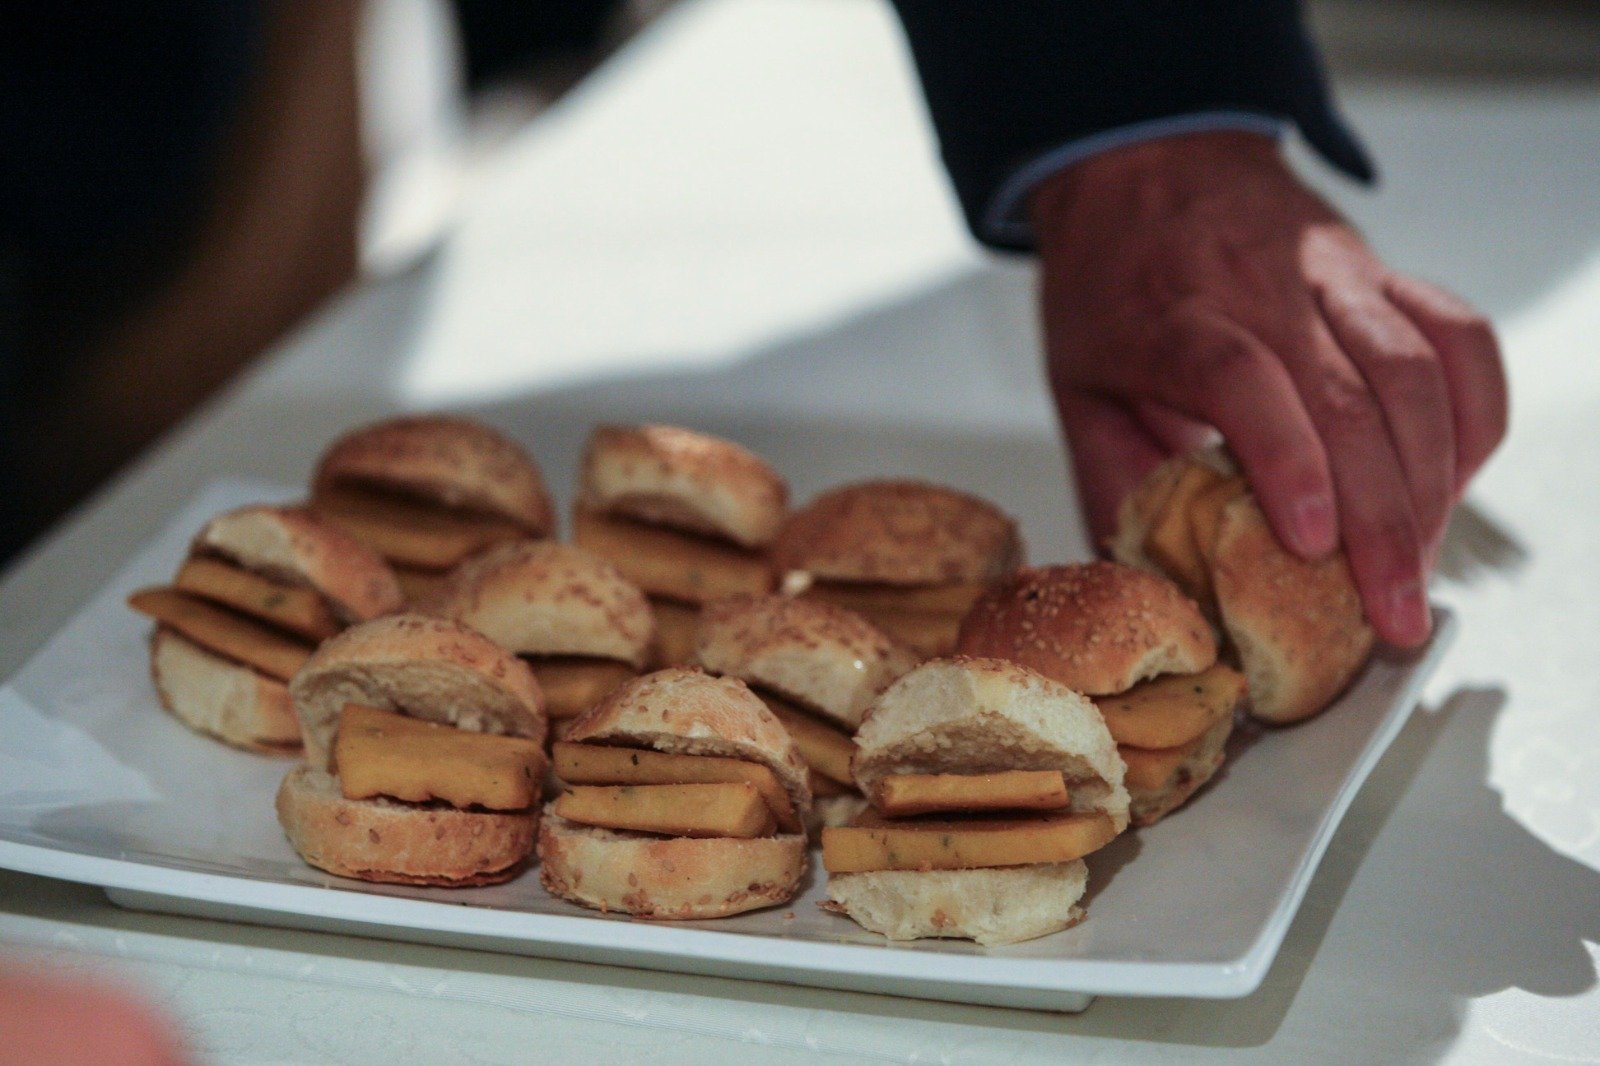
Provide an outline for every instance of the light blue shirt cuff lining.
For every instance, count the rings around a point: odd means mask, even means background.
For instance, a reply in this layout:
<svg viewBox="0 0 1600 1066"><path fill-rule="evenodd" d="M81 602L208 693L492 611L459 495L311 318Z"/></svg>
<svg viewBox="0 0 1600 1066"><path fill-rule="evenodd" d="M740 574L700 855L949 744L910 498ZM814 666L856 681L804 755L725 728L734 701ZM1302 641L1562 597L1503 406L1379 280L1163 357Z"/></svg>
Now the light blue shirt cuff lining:
<svg viewBox="0 0 1600 1066"><path fill-rule="evenodd" d="M1054 174L1089 157L1109 150L1163 137L1200 132L1241 131L1280 137L1288 124L1286 120L1254 112L1219 110L1165 117L1108 130L1069 142L1038 156L1011 174L991 199L984 213L982 226L986 238L1007 243L1031 243L1032 237L1025 210L1026 198L1038 184Z"/></svg>

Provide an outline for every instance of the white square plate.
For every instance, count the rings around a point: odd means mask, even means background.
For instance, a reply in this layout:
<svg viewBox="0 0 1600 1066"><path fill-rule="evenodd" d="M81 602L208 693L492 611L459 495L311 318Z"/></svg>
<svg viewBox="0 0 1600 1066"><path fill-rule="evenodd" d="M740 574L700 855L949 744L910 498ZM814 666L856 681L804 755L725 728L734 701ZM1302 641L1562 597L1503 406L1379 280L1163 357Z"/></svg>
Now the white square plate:
<svg viewBox="0 0 1600 1066"><path fill-rule="evenodd" d="M1340 818L1364 779L1404 722L1453 633L1453 618L1440 611L1433 640L1419 655L1374 660L1336 708L1293 730L1237 732L1227 767L1190 807L1152 829L1128 834L1092 857L1089 917L1079 927L1024 944L986 949L953 940L894 945L816 907L825 880L816 865L792 905L715 922L653 923L595 914L547 896L533 870L506 885L464 891L377 886L338 879L304 865L287 845L273 815L272 797L288 761L238 752L197 736L161 711L147 676L146 623L122 604L131 589L168 580L203 520L231 506L286 496L281 487L220 481L201 494L0 691L0 867L103 886L115 901L131 906L553 957L1038 1009L1081 1010L1093 994L1239 997L1260 985Z"/></svg>

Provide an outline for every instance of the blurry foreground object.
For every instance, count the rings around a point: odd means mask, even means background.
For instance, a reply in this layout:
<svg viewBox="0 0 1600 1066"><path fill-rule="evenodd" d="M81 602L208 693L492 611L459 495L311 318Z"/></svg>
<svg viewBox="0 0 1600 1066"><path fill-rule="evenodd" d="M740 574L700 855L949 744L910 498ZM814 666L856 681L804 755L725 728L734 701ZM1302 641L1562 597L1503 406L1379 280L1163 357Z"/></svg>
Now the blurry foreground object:
<svg viewBox="0 0 1600 1066"><path fill-rule="evenodd" d="M176 1066L189 1062L171 1025L146 1006L125 992L98 982L53 974L39 969L0 968L0 1066Z"/></svg>
<svg viewBox="0 0 1600 1066"><path fill-rule="evenodd" d="M0 174L11 195L0 233L0 312L6 320L0 339L0 479L20 486L0 523L0 558L5 556L242 367L283 331L354 276L362 175L355 82L356 0L323 3L201 7L160 20L147 30L135 10L80 28L48 13L28 15L4 63L22 90L2 117L36 148Z"/></svg>

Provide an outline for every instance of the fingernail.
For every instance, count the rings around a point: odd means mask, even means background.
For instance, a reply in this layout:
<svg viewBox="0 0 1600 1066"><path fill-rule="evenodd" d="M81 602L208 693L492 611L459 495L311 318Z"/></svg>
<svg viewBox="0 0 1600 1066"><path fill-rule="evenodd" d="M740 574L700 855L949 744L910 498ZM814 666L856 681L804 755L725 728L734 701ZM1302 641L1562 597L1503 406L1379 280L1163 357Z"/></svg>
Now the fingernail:
<svg viewBox="0 0 1600 1066"><path fill-rule="evenodd" d="M1322 556L1332 551L1336 543L1336 530L1333 509L1330 500L1321 496L1310 496L1296 502L1291 513L1296 538L1303 553L1310 556Z"/></svg>
<svg viewBox="0 0 1600 1066"><path fill-rule="evenodd" d="M1424 586L1420 581L1412 580L1399 585L1390 593L1390 613L1395 632L1404 646L1414 646L1426 639L1431 629L1431 616L1427 604Z"/></svg>

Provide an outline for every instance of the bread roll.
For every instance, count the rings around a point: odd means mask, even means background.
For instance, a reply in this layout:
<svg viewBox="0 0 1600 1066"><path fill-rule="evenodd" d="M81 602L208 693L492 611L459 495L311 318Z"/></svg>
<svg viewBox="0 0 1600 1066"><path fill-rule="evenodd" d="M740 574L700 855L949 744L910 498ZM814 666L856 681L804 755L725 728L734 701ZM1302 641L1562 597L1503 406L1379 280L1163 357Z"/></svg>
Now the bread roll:
<svg viewBox="0 0 1600 1066"><path fill-rule="evenodd" d="M335 526L325 523L305 508L256 505L233 510L210 520L195 538L192 548L196 553L214 555L280 583L309 586L322 595L337 616L346 625L368 620L400 609L403 601L394 573L382 558Z"/></svg>
<svg viewBox="0 0 1600 1066"><path fill-rule="evenodd" d="M1244 497L1228 503L1208 555L1220 618L1248 681L1250 713L1259 720L1282 725L1302 720L1320 712L1336 699L1359 673L1375 645L1375 634L1365 619L1360 599L1343 554L1308 563L1289 553L1278 542L1254 498Z"/></svg>
<svg viewBox="0 0 1600 1066"><path fill-rule="evenodd" d="M782 903L792 899L807 865L806 840L801 834L782 834L748 839L665 837L607 829L568 821L546 810L540 827L538 845L541 881L553 895L605 912L615 911L653 919L713 919Z"/></svg>
<svg viewBox="0 0 1600 1066"><path fill-rule="evenodd" d="M579 548L550 541L520 541L493 548L456 568L441 596L432 604L432 612L474 628L515 654L542 656L588 656L617 660L642 668L647 660L656 634L653 613L646 596L607 562Z"/></svg>
<svg viewBox="0 0 1600 1066"><path fill-rule="evenodd" d="M497 516L513 522L535 538L549 536L554 528L554 511L539 468L518 444L489 426L470 419L436 414L395 417L359 428L336 441L323 455L313 478L313 494L342 482L381 488L445 506Z"/></svg>
<svg viewBox="0 0 1600 1066"><path fill-rule="evenodd" d="M1211 667L1218 652L1213 634L1197 606L1166 579L1115 562L1088 563L1023 569L1002 580L981 597L963 621L956 648L962 654L999 657L1021 663L1077 691L1091 696L1121 693L1137 683L1166 673L1193 674Z"/></svg>
<svg viewBox="0 0 1600 1066"><path fill-rule="evenodd" d="M820 602L770 595L730 597L707 604L701 614L696 651L697 662L711 672L739 678L796 702L853 733L873 699L893 681L917 664L917 656L855 613Z"/></svg>
<svg viewBox="0 0 1600 1066"><path fill-rule="evenodd" d="M165 627L157 627L151 639L151 675L163 706L188 727L236 747L263 754L296 755L301 751L300 726L285 685L246 666L209 652Z"/></svg>
<svg viewBox="0 0 1600 1066"><path fill-rule="evenodd" d="M575 719L563 739L571 742L613 744L674 754L722 756L763 764L773 770L802 820L812 804L807 769L781 723L749 688L738 679L713 677L696 668L672 667L648 674L620 686L589 711Z"/></svg>
<svg viewBox="0 0 1600 1066"><path fill-rule="evenodd" d="M1077 905L1087 886L1087 866L1081 861L1013 867L930 871L885 871L830 875L826 908L849 916L867 929L895 941L932 937L967 938L989 947L1034 939L1078 924L1085 912Z"/></svg>
<svg viewBox="0 0 1600 1066"><path fill-rule="evenodd" d="M773 546L773 564L779 573L800 572L817 579L912 586L991 580L1019 564L1023 547L1014 521L989 502L956 490L923 482L884 480L847 485L822 494L788 519Z"/></svg>
<svg viewBox="0 0 1600 1066"><path fill-rule="evenodd" d="M380 798L357 800L344 799L336 776L309 765L301 765L283 780L276 797L277 816L295 850L311 865L340 876L378 882L447 887L483 885L509 880L521 871L533 849L538 821L534 812L465 811L442 805L419 806Z"/></svg>
<svg viewBox="0 0 1600 1066"><path fill-rule="evenodd" d="M324 643L291 681L288 688L301 722L308 763L326 771L340 714L347 703L357 703L475 731L527 737L544 744L546 729L542 696L528 664L477 632L453 621L413 614L392 615L357 626Z"/></svg>
<svg viewBox="0 0 1600 1066"><path fill-rule="evenodd" d="M788 487L780 475L762 459L737 443L681 427L664 425L602 425L592 432L582 460L579 503L600 512L730 540L747 548L759 548L771 542L787 512Z"/></svg>
<svg viewBox="0 0 1600 1066"><path fill-rule="evenodd" d="M1087 698L1023 666L997 659L957 656L925 662L893 683L872 706L857 734L854 776L862 792L870 796L878 779L893 774L981 774L1012 770L1061 770L1066 780L1073 813L1105 812L1118 833L1128 826L1130 801L1122 779L1126 770L1101 716Z"/></svg>
<svg viewBox="0 0 1600 1066"><path fill-rule="evenodd" d="M547 811L538 844L542 882L551 893L587 907L655 918L714 918L784 902L794 896L806 866L806 839L800 834L782 834L752 838L706 837L664 837L577 824ZM668 668L621 686L570 725L564 740L638 748L674 754L730 757L764 765L774 771L800 820L808 816L812 801L805 768L781 724L743 683L733 678L715 678L693 668Z"/></svg>

